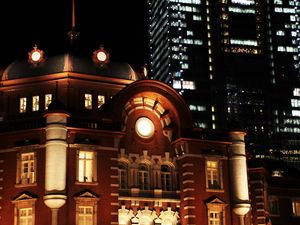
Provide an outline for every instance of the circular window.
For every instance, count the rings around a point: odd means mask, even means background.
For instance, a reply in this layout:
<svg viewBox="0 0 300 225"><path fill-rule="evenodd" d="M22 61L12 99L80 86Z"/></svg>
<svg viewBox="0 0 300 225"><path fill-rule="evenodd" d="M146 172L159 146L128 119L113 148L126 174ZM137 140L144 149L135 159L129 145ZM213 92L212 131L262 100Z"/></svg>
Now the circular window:
<svg viewBox="0 0 300 225"><path fill-rule="evenodd" d="M135 125L135 129L138 135L143 138L150 138L154 133L154 125L152 121L148 118L146 117L142 117L137 120Z"/></svg>

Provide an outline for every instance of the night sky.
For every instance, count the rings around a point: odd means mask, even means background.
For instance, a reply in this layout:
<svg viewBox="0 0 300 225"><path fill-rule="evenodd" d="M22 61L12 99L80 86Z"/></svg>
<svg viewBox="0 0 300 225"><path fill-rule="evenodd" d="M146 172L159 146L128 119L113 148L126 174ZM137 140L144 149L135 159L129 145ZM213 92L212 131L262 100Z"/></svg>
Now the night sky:
<svg viewBox="0 0 300 225"><path fill-rule="evenodd" d="M89 1L91 0L75 0L76 16L76 29L80 32L79 41L80 48L83 52L92 54L93 51L99 48L100 44L103 44L104 48L110 52L111 61L128 62L133 68L137 69L147 62L147 47L148 43L147 24L147 4L146 0L115 1L107 0ZM32 49L35 44L45 52L46 57L65 52L69 47L69 39L67 34L71 29L71 10L72 0L30 0L22 1L10 0L8 1L0 0L0 49L1 53L0 66L4 67L10 63L17 59L27 59L27 55Z"/></svg>

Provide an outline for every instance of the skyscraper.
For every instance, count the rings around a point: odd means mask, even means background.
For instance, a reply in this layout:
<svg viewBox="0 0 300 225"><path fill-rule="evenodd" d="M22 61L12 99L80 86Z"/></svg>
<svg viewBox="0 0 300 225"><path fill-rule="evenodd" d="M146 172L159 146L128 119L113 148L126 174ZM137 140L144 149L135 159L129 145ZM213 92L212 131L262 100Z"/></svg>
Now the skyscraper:
<svg viewBox="0 0 300 225"><path fill-rule="evenodd" d="M248 132L247 139L248 145L257 155L272 150L279 150L283 153L288 149L299 149L300 145L299 125L298 96L297 92L299 87L299 5L299 1L257 0L221 0L217 1L183 0L149 0L150 71L154 79L158 79L170 84L181 93L188 103L193 114L196 126L211 129L225 129L228 120L239 120Z"/></svg>

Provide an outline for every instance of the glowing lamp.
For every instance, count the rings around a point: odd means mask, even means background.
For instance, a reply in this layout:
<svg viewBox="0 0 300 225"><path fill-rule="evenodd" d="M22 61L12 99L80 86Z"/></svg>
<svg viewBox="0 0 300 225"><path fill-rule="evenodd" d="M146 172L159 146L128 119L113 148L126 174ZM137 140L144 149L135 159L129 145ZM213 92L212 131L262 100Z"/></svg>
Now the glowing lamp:
<svg viewBox="0 0 300 225"><path fill-rule="evenodd" d="M33 50L32 51L28 53L28 61L31 63L36 64L42 61L43 59L44 52L41 50L36 47L38 46L34 46Z"/></svg>
<svg viewBox="0 0 300 225"><path fill-rule="evenodd" d="M146 117L142 117L137 120L135 125L135 129L138 135L143 138L150 138L154 133L154 125L152 121L148 118Z"/></svg>
<svg viewBox="0 0 300 225"><path fill-rule="evenodd" d="M98 50L94 51L93 56L93 61L97 64L101 65L105 64L109 62L109 54L108 52L104 50L103 46L100 46L100 48Z"/></svg>
<svg viewBox="0 0 300 225"><path fill-rule="evenodd" d="M37 51L36 51L32 53L31 57L32 61L36 62L40 60L41 58L41 53Z"/></svg>
<svg viewBox="0 0 300 225"><path fill-rule="evenodd" d="M97 59L102 62L103 62L107 59L107 55L104 53L106 52L100 51L97 53Z"/></svg>

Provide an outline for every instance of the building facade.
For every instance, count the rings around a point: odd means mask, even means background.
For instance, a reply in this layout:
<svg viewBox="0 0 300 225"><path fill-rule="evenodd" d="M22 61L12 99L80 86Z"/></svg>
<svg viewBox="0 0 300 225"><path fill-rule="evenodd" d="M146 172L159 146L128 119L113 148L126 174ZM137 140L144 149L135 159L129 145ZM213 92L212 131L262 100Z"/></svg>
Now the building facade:
<svg viewBox="0 0 300 225"><path fill-rule="evenodd" d="M126 63L110 62L108 53L102 48L95 51L92 57L85 57L71 53L49 57L41 50L34 46L27 60L17 61L8 66L1 75L0 92L0 110L1 114L0 129L0 224L31 225L62 225L155 224L169 225L182 224L251 224L249 215L250 205L248 189L247 168L244 139L245 133L241 130L232 130L226 133L213 133L194 127L189 109L180 95L171 87L159 81L144 79Z"/></svg>
<svg viewBox="0 0 300 225"><path fill-rule="evenodd" d="M195 123L198 127L214 129L226 129L226 121L233 119L240 121L248 132L248 147L258 156L266 154L271 149L275 151L280 151L285 155L284 159L299 168L299 133L298 114L299 64L299 1L255 0L220 0L216 1L178 0L149 0L149 43L150 51L149 64L152 77L173 86L183 96L192 112Z"/></svg>

